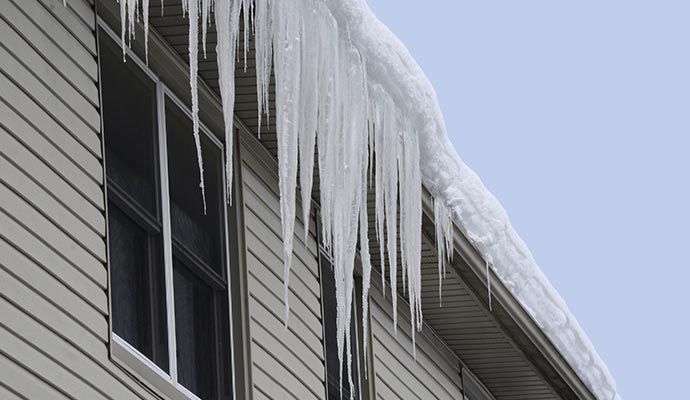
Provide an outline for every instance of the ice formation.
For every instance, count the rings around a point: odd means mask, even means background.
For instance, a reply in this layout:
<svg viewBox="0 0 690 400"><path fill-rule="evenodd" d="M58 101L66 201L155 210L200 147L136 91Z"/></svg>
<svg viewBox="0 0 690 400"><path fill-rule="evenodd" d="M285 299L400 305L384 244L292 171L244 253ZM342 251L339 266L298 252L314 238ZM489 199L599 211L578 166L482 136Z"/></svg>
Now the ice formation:
<svg viewBox="0 0 690 400"><path fill-rule="evenodd" d="M439 290L439 301L442 305L442 281L447 272L447 264L452 263L453 251L454 229L452 217L450 212L443 202L434 200L434 215L435 235L437 252L438 268Z"/></svg>
<svg viewBox="0 0 690 400"><path fill-rule="evenodd" d="M195 135L203 196L203 167L198 140L197 62L199 17L204 38L212 7L218 33L219 76L227 143L232 144L234 97L234 71L242 18L244 25L245 63L249 31L254 31L259 119L269 110L268 91L272 67L275 71L281 217L284 242L285 324L290 313L287 300L296 212L296 185L299 177L304 222L308 225L315 146L320 174L322 243L332 256L336 282L338 355L351 367L349 328L354 290L353 274L358 241L363 270L363 305L366 316L371 267L368 253L366 202L368 176L374 181L376 234L381 247L384 293L386 268L382 254L388 253L388 274L395 321L398 267L409 299L413 339L422 322L420 268L421 236L421 184L434 193L440 280L452 251L452 221L473 243L488 264L522 304L596 396L606 400L617 398L614 381L574 317L535 263L527 247L513 230L502 207L458 156L449 140L433 87L402 43L372 14L364 0L181 0L189 16L190 82ZM123 49L126 36L131 40L140 0L120 0ZM229 192L232 173L232 145L227 145L226 161Z"/></svg>

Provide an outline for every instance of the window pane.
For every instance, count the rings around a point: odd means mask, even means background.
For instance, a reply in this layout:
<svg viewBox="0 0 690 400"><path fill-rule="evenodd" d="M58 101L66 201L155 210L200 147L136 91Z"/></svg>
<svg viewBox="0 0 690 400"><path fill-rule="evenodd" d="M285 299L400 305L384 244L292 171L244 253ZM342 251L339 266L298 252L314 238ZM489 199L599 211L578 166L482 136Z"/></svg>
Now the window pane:
<svg viewBox="0 0 690 400"><path fill-rule="evenodd" d="M108 224L110 253L113 331L164 370L168 371L167 331L165 307L164 272L161 254L162 240L160 235L152 235L145 231L115 205L109 202L109 219Z"/></svg>
<svg viewBox="0 0 690 400"><path fill-rule="evenodd" d="M174 287L178 376L178 382L204 400L216 398L216 382L217 364L220 354L216 354L217 340L216 323L215 293L210 287L191 273L188 268L175 258L174 263Z"/></svg>
<svg viewBox="0 0 690 400"><path fill-rule="evenodd" d="M204 208L199 184L200 180L196 150L193 134L192 121L170 100L166 98L166 119L169 183L171 210L171 228L173 237L207 266L224 277L223 259L224 235L222 227L224 226L222 172L222 151L200 132L204 169L204 177L207 212L204 216Z"/></svg>
<svg viewBox="0 0 690 400"><path fill-rule="evenodd" d="M109 243L113 332L122 338L165 371L169 369L167 321L165 298L165 276L162 252L162 228L159 203L158 154L156 116L156 86L132 60L123 63L121 50L112 40L103 40L99 48L100 56L106 170L108 193L108 235ZM100 36L107 39L107 34L100 30Z"/></svg>
<svg viewBox="0 0 690 400"><path fill-rule="evenodd" d="M116 185L156 219L159 215L157 173L156 97L155 84L130 60L123 64L121 50L110 40L103 40L101 47L101 69L105 146L107 175L111 184ZM101 37L107 36L101 32Z"/></svg>
<svg viewBox="0 0 690 400"><path fill-rule="evenodd" d="M337 332L336 325L337 307L335 295L335 278L331 263L325 255L321 254L321 274L322 298L324 313L324 325L326 353L326 367L327 373L328 395L328 399L340 399L341 387L339 372L339 361L337 345ZM359 368L358 345L356 325L356 315L353 302L353 312L350 333L352 345L352 378L355 388L354 399L359 399ZM350 389L348 377L347 361L343 359L342 399L350 399Z"/></svg>

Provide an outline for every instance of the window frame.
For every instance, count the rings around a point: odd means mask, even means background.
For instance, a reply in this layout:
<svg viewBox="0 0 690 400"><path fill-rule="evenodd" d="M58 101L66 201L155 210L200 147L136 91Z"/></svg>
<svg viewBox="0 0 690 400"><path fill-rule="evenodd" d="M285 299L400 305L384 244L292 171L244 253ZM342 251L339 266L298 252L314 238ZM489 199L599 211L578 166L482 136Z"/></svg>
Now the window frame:
<svg viewBox="0 0 690 400"><path fill-rule="evenodd" d="M168 340L168 372L164 371L158 365L113 331L112 314L112 301L110 275L110 247L106 238L108 268L108 314L109 354L111 359L116 365L135 377L156 393L175 400L208 400L200 398L178 382L177 370L174 290L173 251L174 244L171 229L171 217L169 183L166 120L166 100L170 101L186 118L192 119L191 107L185 104L163 81L131 48L125 47L127 62L131 62L150 79L155 88L156 112L154 116L156 127L156 179L159 189L157 197L161 220L161 232L163 239L163 252L166 316ZM227 342L230 348L230 382L232 400L237 398L237 378L235 362L235 346L233 313L231 257L229 216L231 212L226 191L221 185L223 207L221 213L223 236L222 248L224 253L224 284L227 297L228 320L229 328ZM117 49L122 49L120 38L102 18L98 15L96 31L106 33L97 35L98 47L100 52L101 41L109 40ZM223 144L201 120L199 126L199 134L205 136L221 153L221 178L224 183L227 178L224 166L226 153ZM108 222L108 180L105 174L105 142L103 148L103 158L105 209L106 227ZM99 86L101 81L99 67Z"/></svg>
<svg viewBox="0 0 690 400"><path fill-rule="evenodd" d="M361 278L358 274L354 276L353 294L351 328L354 331L355 337L351 337L352 345L352 356L353 364L356 365L356 388L359 400L364 400L369 398L366 388L362 381L370 378L366 375L362 361L363 351L362 328L360 321L362 310L358 307L361 296ZM325 312L325 303L324 296L329 295L334 297L335 293L324 293L323 279L324 279L323 269L330 267L323 264L322 260L326 260L332 269L333 263L332 258L320 242L318 247L319 251L318 261L319 267L319 279L321 294L320 304L321 303L322 318L326 318ZM322 320L324 359L325 383L326 400L334 400L329 397L328 364L327 360L329 356L326 341L326 322ZM347 367L343 365L343 379L340 385L345 385L348 383L347 374ZM365 369L369 372L369 367Z"/></svg>

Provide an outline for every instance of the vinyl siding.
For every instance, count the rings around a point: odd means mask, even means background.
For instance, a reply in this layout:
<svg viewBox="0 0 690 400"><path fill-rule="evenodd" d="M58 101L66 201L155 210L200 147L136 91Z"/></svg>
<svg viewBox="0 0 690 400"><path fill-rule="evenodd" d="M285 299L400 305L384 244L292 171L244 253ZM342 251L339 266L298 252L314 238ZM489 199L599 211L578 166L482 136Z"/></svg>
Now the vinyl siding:
<svg viewBox="0 0 690 400"><path fill-rule="evenodd" d="M95 27L93 4L84 0L68 0L65 8L60 0L0 0L0 399L153 399L157 398L111 361L108 351L109 338L104 203Z"/></svg>
<svg viewBox="0 0 690 400"><path fill-rule="evenodd" d="M461 370L459 362L449 350L436 337L429 334L427 330L416 335L416 361L413 355L409 321L406 317L406 313L401 306L398 312L398 328L397 335L393 333L392 307L388 300L383 299L379 291L372 288L371 315L372 351L375 381L376 398L385 400L398 399L410 400L415 399L462 399L462 389Z"/></svg>
<svg viewBox="0 0 690 400"><path fill-rule="evenodd" d="M293 262L289 285L290 320L288 330L284 328L282 239L277 174L274 164L268 166L262 163L254 151L242 151L242 172L247 270L250 347L252 390L255 399L325 399L325 386L324 349L322 339L322 332L317 240L311 231L306 244L303 240L303 225L299 220L296 224Z"/></svg>

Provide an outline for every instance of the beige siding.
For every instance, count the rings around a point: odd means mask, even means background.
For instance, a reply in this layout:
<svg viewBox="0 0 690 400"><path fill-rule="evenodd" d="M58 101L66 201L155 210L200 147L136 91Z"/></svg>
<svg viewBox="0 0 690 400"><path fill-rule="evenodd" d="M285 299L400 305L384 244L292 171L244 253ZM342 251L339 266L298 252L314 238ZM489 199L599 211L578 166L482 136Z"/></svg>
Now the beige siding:
<svg viewBox="0 0 690 400"><path fill-rule="evenodd" d="M107 347L109 339L104 204L96 53L95 22L92 3L83 0L68 0L65 8L60 0L0 0L0 399L156 399L151 393L125 373L110 360Z"/></svg>
<svg viewBox="0 0 690 400"><path fill-rule="evenodd" d="M324 368L318 260L318 248L314 233L310 234L306 246L303 240L303 226L300 221L296 225L293 264L290 280L289 302L291 309L288 331L284 330L283 271L281 229L277 174L274 169L263 164L253 150L245 147L242 152L242 171L247 269L251 347L250 355L253 395L255 399L325 399Z"/></svg>
<svg viewBox="0 0 690 400"><path fill-rule="evenodd" d="M450 351L435 337L428 334L428 330L416 336L416 361L413 355L409 321L404 310L398 310L398 334L393 334L392 307L388 299L383 299L378 290L373 290L371 306L372 349L375 380L376 399L400 399L408 400L417 399L462 399L462 385L460 364Z"/></svg>

